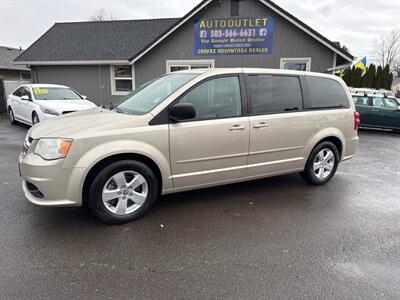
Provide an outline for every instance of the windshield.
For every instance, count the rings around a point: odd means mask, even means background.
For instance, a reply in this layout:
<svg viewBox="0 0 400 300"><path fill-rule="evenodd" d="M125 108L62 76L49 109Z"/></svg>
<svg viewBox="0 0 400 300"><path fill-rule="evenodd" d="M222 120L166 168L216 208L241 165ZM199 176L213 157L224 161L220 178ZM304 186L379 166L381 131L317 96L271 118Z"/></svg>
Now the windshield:
<svg viewBox="0 0 400 300"><path fill-rule="evenodd" d="M153 109L175 91L198 75L199 73L175 73L171 74L167 74L159 77L141 86L126 96L119 100L120 104L116 107L125 112L133 114L142 114L147 113Z"/></svg>
<svg viewBox="0 0 400 300"><path fill-rule="evenodd" d="M32 89L36 100L82 100L82 99L77 93L72 90L68 88L56 87L36 87Z"/></svg>

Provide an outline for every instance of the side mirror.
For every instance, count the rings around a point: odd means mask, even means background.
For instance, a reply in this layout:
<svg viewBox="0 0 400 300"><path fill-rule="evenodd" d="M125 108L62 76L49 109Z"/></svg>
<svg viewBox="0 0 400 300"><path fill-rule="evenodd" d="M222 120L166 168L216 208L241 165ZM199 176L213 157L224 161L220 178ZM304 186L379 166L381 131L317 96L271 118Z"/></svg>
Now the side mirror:
<svg viewBox="0 0 400 300"><path fill-rule="evenodd" d="M87 100L87 96L85 95L81 95L81 96L83 100Z"/></svg>
<svg viewBox="0 0 400 300"><path fill-rule="evenodd" d="M23 95L22 97L21 95L21 100L29 101L30 99L28 95Z"/></svg>
<svg viewBox="0 0 400 300"><path fill-rule="evenodd" d="M188 103L178 103L170 108L170 119L175 122L179 122L179 121L191 119L196 117L196 113L195 108L192 104Z"/></svg>
<svg viewBox="0 0 400 300"><path fill-rule="evenodd" d="M398 111L400 111L400 104L397 108Z"/></svg>

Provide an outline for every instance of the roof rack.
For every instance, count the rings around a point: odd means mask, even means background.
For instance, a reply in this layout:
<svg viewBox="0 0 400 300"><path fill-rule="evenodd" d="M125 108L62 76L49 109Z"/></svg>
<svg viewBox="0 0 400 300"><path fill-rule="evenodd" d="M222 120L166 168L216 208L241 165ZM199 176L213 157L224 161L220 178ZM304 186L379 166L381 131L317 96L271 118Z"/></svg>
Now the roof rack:
<svg viewBox="0 0 400 300"><path fill-rule="evenodd" d="M392 91L386 90L379 90L364 88L350 88L350 91L352 94L368 96L368 95L373 96L373 95L382 96L386 98L389 97L395 97L395 95Z"/></svg>

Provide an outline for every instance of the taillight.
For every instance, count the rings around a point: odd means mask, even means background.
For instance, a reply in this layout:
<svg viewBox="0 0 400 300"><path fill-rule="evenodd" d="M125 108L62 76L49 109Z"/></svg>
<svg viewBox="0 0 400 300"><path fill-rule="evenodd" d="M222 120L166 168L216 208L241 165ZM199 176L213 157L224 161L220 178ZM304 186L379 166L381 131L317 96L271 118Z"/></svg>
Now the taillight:
<svg viewBox="0 0 400 300"><path fill-rule="evenodd" d="M358 112L354 112L354 129L357 130L359 128L360 124L360 114Z"/></svg>

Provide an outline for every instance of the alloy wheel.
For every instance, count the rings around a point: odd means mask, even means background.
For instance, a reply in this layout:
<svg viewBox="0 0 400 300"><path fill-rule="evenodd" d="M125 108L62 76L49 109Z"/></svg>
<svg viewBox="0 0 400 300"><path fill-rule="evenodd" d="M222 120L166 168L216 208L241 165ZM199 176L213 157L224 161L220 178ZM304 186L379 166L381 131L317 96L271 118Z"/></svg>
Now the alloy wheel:
<svg viewBox="0 0 400 300"><path fill-rule="evenodd" d="M335 165L335 156L332 150L328 149L329 148L324 148L317 154L314 160L313 165L313 170L317 178L321 180L325 179L326 178L331 174L333 169Z"/></svg>
<svg viewBox="0 0 400 300"><path fill-rule="evenodd" d="M107 180L103 188L102 195L102 200L106 208L111 212L118 215L127 215L139 209L146 201L148 193L148 184L144 176L134 171L122 171L117 173Z"/></svg>

